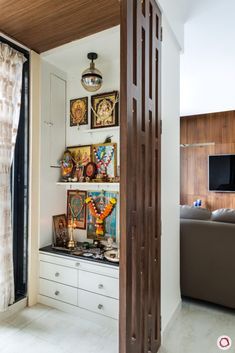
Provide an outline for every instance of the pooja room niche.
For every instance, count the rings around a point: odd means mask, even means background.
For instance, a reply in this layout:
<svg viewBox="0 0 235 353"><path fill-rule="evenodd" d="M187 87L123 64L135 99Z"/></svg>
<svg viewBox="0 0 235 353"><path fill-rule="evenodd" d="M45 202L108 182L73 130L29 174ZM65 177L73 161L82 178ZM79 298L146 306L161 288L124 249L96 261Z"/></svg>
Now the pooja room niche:
<svg viewBox="0 0 235 353"><path fill-rule="evenodd" d="M119 210L120 152L119 112L120 76L120 27L118 26L51 50L42 54L41 101L41 141L40 214L40 244L39 301L45 304L68 310L76 308L79 313L90 312L114 320L118 320L119 276Z"/></svg>

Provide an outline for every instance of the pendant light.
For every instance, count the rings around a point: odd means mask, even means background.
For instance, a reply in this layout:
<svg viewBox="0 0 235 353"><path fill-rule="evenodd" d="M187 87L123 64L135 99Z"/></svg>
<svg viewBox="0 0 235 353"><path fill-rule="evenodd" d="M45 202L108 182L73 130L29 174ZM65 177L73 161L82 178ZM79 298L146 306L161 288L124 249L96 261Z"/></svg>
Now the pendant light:
<svg viewBox="0 0 235 353"><path fill-rule="evenodd" d="M87 57L88 57L89 60L91 60L90 67L82 73L82 76L81 81L82 85L87 91L94 92L100 89L102 85L103 81L102 75L100 71L99 70L95 68L95 66L94 59L95 61L98 57L99 56L95 53L88 53Z"/></svg>

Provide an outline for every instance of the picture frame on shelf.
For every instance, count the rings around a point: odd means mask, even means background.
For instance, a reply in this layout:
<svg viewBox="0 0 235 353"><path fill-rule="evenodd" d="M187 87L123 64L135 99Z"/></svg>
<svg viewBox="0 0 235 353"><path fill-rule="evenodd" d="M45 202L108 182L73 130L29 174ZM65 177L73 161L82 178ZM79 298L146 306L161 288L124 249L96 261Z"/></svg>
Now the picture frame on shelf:
<svg viewBox="0 0 235 353"><path fill-rule="evenodd" d="M95 178L97 174L97 165L93 162L89 162L86 166L84 172L85 177L90 179L91 180Z"/></svg>
<svg viewBox="0 0 235 353"><path fill-rule="evenodd" d="M92 161L92 146L90 145L85 145L83 146L71 146L67 147L67 150L70 151L71 154L74 162L76 166L76 168L81 167L85 167L88 163Z"/></svg>
<svg viewBox="0 0 235 353"><path fill-rule="evenodd" d="M83 125L87 125L88 123L88 97L81 97L83 98L78 98L70 100L70 127Z"/></svg>
<svg viewBox="0 0 235 353"><path fill-rule="evenodd" d="M52 217L53 223L53 244L56 246L62 247L66 247L66 245L69 239L68 230L68 226L66 214L61 214L59 215L55 215Z"/></svg>
<svg viewBox="0 0 235 353"><path fill-rule="evenodd" d="M91 96L91 129L97 129L101 128L114 127L119 125L119 91L114 91L112 92L99 94Z"/></svg>
<svg viewBox="0 0 235 353"><path fill-rule="evenodd" d="M97 166L97 175L98 175L110 178L115 178L117 174L117 144L115 143L108 143L104 144L96 144L92 145L92 160Z"/></svg>
<svg viewBox="0 0 235 353"><path fill-rule="evenodd" d="M109 191L88 191L88 197L91 197L93 201L98 212L102 212L109 203L111 199L115 199L118 203L118 198L119 194L117 192ZM116 204L111 213L108 217L104 219L104 235L99 238L107 241L110 237L115 242L117 242L117 227L118 223L117 216L117 207ZM89 207L88 206L87 217L87 239L97 239L96 228L96 219L93 215Z"/></svg>
<svg viewBox="0 0 235 353"><path fill-rule="evenodd" d="M67 193L67 219L71 221L73 221L74 228L77 229L86 229L86 212L85 201L87 196L87 192L86 191L76 190L68 190Z"/></svg>

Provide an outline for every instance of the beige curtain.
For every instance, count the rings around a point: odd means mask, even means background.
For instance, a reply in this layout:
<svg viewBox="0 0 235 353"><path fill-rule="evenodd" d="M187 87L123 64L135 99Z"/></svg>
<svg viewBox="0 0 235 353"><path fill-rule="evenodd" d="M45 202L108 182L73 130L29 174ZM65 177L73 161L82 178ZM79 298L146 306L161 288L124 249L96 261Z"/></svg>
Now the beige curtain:
<svg viewBox="0 0 235 353"><path fill-rule="evenodd" d="M17 133L19 119L21 99L22 77L24 58L22 54L14 50L6 44L0 42L0 311L5 311L14 301L14 287L13 264L13 244L12 235L11 212L10 174L14 151Z"/></svg>

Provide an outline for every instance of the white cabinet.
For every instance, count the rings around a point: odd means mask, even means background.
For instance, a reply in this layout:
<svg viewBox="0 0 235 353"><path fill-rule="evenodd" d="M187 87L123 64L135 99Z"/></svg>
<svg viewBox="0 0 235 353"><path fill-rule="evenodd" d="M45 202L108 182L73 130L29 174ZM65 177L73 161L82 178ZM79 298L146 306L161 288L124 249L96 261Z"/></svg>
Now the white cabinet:
<svg viewBox="0 0 235 353"><path fill-rule="evenodd" d="M119 268L116 266L105 264L92 262L69 257L65 255L58 255L42 252L40 252L40 262L39 295L43 299L43 303L47 304L48 297L48 305L52 305L51 298L56 303L55 307L60 307L58 303L64 303L75 306L80 309L92 312L97 315L101 315L118 321L119 305ZM65 307L61 305L62 310Z"/></svg>

